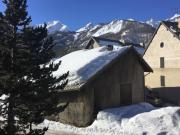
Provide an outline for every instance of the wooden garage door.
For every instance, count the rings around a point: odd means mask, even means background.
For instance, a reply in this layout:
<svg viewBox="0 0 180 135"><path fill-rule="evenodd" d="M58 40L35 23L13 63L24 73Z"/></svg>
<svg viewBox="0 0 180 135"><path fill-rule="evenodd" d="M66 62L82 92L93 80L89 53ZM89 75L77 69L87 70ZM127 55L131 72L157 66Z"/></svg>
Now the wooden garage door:
<svg viewBox="0 0 180 135"><path fill-rule="evenodd" d="M120 101L121 105L127 105L132 104L132 87L131 83L127 83L125 84L121 84L120 87Z"/></svg>

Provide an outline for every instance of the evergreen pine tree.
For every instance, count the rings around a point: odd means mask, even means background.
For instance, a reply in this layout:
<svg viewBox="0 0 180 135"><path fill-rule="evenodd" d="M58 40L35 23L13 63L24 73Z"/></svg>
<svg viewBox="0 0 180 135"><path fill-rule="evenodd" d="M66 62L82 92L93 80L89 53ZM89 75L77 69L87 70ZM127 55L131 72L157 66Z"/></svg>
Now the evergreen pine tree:
<svg viewBox="0 0 180 135"><path fill-rule="evenodd" d="M56 111L60 111L64 109L65 105L58 105L58 97L63 89L67 83L66 76L67 78L68 72L59 77L53 77L52 72L57 70L60 64L61 63L55 64L49 61L53 58L54 54L52 50L53 46L54 46L52 38L47 37L48 31L47 33L46 25L38 27L32 27L29 25L32 19L28 16L27 9L26 0L2 0L6 7L5 13L0 13L0 96L4 95L4 99L1 98L0 111L0 115L6 119L1 127L1 134L10 135L22 134L37 135L43 134L47 129L45 128L41 130L35 129L32 128L32 124L37 124L43 121L45 116L50 113ZM27 127L29 130L27 133Z"/></svg>

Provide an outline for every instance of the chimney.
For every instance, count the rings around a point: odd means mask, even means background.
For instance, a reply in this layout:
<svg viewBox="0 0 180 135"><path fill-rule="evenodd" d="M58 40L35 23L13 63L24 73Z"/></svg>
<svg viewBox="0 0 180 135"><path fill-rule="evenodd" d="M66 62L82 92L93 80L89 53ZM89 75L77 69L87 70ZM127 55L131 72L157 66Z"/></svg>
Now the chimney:
<svg viewBox="0 0 180 135"><path fill-rule="evenodd" d="M112 51L113 49L113 45L107 45L107 49L108 51Z"/></svg>

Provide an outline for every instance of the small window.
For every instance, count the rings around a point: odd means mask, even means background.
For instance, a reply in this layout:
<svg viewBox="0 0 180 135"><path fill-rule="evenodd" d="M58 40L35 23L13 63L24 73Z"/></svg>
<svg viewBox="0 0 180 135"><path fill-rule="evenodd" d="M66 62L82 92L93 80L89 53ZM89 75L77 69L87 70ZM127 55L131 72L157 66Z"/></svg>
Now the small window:
<svg viewBox="0 0 180 135"><path fill-rule="evenodd" d="M164 47L164 43L162 41L160 44L161 49L162 48Z"/></svg>
<svg viewBox="0 0 180 135"><path fill-rule="evenodd" d="M165 76L161 76L160 79L161 86L164 87L165 85Z"/></svg>
<svg viewBox="0 0 180 135"><path fill-rule="evenodd" d="M164 61L164 57L160 57L160 68L164 68L165 66Z"/></svg>

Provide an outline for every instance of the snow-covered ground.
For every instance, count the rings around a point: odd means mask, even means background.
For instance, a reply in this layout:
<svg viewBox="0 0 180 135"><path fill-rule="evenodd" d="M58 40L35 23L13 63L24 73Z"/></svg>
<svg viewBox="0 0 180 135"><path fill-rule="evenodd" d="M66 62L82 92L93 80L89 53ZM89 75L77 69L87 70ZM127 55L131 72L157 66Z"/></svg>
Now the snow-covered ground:
<svg viewBox="0 0 180 135"><path fill-rule="evenodd" d="M57 135L63 132L71 134L86 135L180 135L180 107L172 107L156 108L151 105L147 103L141 103L134 105L128 106L103 110L98 113L97 118L93 123L93 124L88 127L84 128L80 128L56 122L45 120L44 123L43 123L38 126L49 126L49 129L53 135L54 132Z"/></svg>

